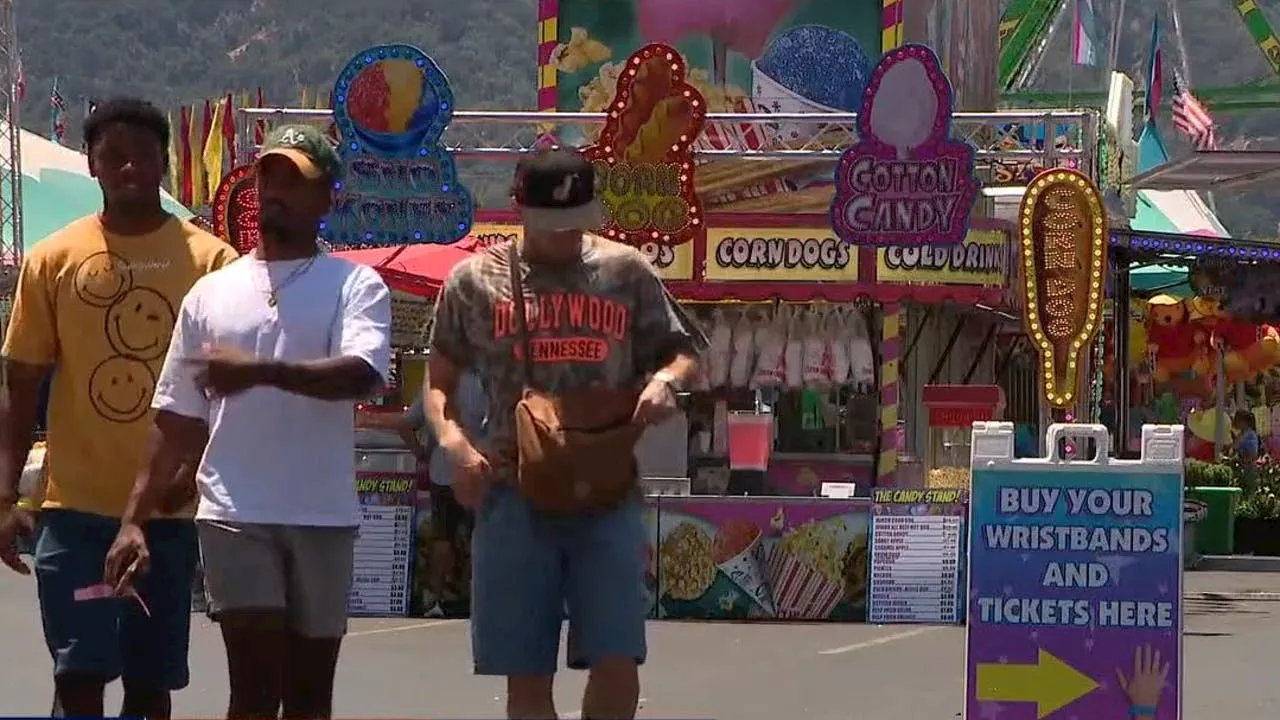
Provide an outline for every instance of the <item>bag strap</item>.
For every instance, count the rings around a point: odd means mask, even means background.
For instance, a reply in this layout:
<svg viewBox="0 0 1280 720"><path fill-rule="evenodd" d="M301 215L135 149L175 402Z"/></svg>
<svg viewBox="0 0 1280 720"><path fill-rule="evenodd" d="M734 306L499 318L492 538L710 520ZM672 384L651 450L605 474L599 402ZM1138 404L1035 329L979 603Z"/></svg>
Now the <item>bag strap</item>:
<svg viewBox="0 0 1280 720"><path fill-rule="evenodd" d="M521 275L521 268L519 252L516 242L512 241L509 246L508 256L509 264L509 276L511 287L515 323L517 336L522 348L524 383L526 387L533 387L533 364L531 354L531 345L527 322L524 290Z"/></svg>

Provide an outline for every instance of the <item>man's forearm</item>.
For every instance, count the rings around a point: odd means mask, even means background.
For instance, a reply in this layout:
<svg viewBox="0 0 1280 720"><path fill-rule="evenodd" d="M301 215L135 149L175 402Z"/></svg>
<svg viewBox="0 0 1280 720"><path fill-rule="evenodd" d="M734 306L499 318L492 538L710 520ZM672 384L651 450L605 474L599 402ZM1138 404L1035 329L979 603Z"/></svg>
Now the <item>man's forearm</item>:
<svg viewBox="0 0 1280 720"><path fill-rule="evenodd" d="M20 479L33 443L39 403L38 393L27 399L25 391L20 390L15 393L12 387L0 388L0 508L15 504L19 498L19 487Z"/></svg>
<svg viewBox="0 0 1280 720"><path fill-rule="evenodd" d="M699 369L700 362L697 355L691 351L682 350L676 354L672 360L658 371L670 374L674 378L677 385L682 388L688 388L692 382L696 379Z"/></svg>
<svg viewBox="0 0 1280 720"><path fill-rule="evenodd" d="M173 486L181 470L188 464L198 467L207 439L207 426L199 429L182 427L168 430L153 427L149 435L147 456L148 460L137 476L125 511L121 520L122 524L142 524L156 514L168 492Z"/></svg>
<svg viewBox="0 0 1280 720"><path fill-rule="evenodd" d="M378 372L362 359L354 357L343 357L316 361L296 363L272 362L263 366L264 384L276 387L287 392L323 400L361 400L372 394L380 382Z"/></svg>
<svg viewBox="0 0 1280 720"><path fill-rule="evenodd" d="M424 393L424 406L427 420L435 437L441 446L448 446L458 438L466 437L461 424L457 419L455 405L449 397L450 393L439 387L429 386Z"/></svg>

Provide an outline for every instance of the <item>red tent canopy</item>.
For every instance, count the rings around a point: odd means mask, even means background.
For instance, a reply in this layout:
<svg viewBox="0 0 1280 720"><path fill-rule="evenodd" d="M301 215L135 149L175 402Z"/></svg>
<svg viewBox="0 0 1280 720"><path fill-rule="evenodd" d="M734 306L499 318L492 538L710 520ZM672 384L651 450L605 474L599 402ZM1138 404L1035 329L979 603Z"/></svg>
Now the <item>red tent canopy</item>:
<svg viewBox="0 0 1280 720"><path fill-rule="evenodd" d="M376 269L391 289L424 297L434 297L453 268L483 246L477 238L469 236L451 245L419 244L340 251L333 254Z"/></svg>

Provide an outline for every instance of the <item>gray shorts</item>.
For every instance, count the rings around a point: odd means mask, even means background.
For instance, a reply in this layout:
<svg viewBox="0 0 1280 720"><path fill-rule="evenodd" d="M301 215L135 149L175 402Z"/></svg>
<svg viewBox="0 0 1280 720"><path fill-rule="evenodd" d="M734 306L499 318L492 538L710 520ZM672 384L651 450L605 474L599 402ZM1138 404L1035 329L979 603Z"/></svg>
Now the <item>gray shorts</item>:
<svg viewBox="0 0 1280 720"><path fill-rule="evenodd" d="M200 520L197 525L210 614L216 621L218 613L237 610L282 610L286 612L291 630L305 637L338 638L346 633L348 597L352 582L356 528L273 525Z"/></svg>

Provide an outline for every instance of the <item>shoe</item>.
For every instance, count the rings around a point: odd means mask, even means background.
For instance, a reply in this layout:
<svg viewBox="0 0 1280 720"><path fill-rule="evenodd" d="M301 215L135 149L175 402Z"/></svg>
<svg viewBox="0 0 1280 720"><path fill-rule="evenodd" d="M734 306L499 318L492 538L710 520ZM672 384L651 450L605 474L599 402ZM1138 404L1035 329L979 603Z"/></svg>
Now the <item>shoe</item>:
<svg viewBox="0 0 1280 720"><path fill-rule="evenodd" d="M445 618L445 613L439 602L435 602L429 607L424 614L424 617L429 618Z"/></svg>

